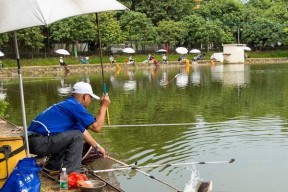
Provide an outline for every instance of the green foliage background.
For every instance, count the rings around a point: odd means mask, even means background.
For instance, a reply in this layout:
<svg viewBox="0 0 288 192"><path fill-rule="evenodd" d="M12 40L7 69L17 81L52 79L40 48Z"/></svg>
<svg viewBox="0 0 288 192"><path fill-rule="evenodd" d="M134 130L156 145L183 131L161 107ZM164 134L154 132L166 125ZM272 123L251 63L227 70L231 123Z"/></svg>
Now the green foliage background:
<svg viewBox="0 0 288 192"><path fill-rule="evenodd" d="M104 54L109 55L111 47L115 44L119 44L123 47L131 46L142 51L155 49L148 46L152 45L157 45L159 49L169 45L170 49L174 51L176 46L186 46L188 49L197 48L207 52L211 50L218 50L222 48L222 44L233 43L245 43L254 50L274 50L279 48L286 49L288 44L288 5L287 0L279 0L275 1L267 0L251 0L247 1L235 0L181 0L177 1L173 0L160 1L140 0L121 0L121 2L131 10L118 12L105 12L99 14L100 26L100 36L103 44ZM99 52L98 35L95 20L95 14L90 14L70 18L59 21L47 27L35 27L18 31L18 35L20 51L25 58L46 57L55 56L54 49L55 43L59 43L73 54L77 42L89 42L89 56ZM11 33L0 34L0 49L6 53L6 58L13 58L12 37Z"/></svg>

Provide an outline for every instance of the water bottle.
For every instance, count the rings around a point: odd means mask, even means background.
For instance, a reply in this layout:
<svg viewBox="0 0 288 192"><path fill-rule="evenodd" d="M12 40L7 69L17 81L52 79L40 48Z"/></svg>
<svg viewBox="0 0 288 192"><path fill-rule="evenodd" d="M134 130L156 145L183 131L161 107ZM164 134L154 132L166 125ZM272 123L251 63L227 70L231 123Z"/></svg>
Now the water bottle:
<svg viewBox="0 0 288 192"><path fill-rule="evenodd" d="M68 191L68 178L66 170L66 168L62 168L62 170L60 174L60 192Z"/></svg>

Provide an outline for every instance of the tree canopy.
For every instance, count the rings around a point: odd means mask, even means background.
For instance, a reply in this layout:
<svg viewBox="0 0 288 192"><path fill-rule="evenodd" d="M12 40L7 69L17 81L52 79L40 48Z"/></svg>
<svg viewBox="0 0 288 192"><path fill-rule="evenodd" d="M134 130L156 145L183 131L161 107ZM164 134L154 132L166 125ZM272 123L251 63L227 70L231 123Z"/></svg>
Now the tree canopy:
<svg viewBox="0 0 288 192"><path fill-rule="evenodd" d="M276 1L268 0L180 0L150 1L146 0L119 0L130 9L130 11L120 12L108 12L99 14L101 38L103 45L109 48L114 44L122 44L140 46L144 49L146 45L168 43L172 45L182 45L187 47L202 48L200 49L220 48L222 43L240 43L247 44L254 49L262 49L288 45L288 7L287 0L278 0ZM56 22L46 29L42 27L35 27L19 31L20 50L25 50L35 52L43 51L42 47L47 46L47 39L51 42L63 43L67 46L72 45L79 41L98 42L96 22L95 24L95 14L78 16ZM12 37L10 33L0 34L0 49L8 48L12 49L11 45Z"/></svg>

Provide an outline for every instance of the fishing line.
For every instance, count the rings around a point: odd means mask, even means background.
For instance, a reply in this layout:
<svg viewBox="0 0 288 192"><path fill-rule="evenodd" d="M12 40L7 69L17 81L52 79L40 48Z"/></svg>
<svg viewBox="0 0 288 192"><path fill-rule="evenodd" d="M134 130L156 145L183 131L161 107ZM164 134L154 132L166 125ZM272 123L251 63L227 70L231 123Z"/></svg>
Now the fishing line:
<svg viewBox="0 0 288 192"><path fill-rule="evenodd" d="M94 173L99 173L115 171L119 171L131 169L132 170L137 170L147 168L165 167L178 166L196 165L197 164L203 165L204 164L221 164L226 163L230 164L234 162L236 160L234 159L233 158L228 161L210 161L204 162L206 161L194 162L171 163L163 164L154 164L141 166L133 165L122 164L123 166L113 168L109 169L99 170L95 170Z"/></svg>
<svg viewBox="0 0 288 192"><path fill-rule="evenodd" d="M137 124L121 125L105 125L102 127L108 127L106 128L110 127L112 128L119 127L149 127L153 126L153 127L157 126L155 127L168 126L180 126L195 125L200 124L198 123L173 123L169 124ZM208 124L210 123L205 123Z"/></svg>

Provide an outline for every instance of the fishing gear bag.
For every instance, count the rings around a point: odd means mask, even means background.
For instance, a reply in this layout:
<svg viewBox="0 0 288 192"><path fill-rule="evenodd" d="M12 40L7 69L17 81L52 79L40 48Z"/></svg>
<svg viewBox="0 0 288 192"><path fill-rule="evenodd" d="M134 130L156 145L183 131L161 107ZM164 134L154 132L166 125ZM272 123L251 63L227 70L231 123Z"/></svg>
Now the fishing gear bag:
<svg viewBox="0 0 288 192"><path fill-rule="evenodd" d="M41 169L36 163L36 159L34 158L22 158L24 159L20 160L8 178L4 184L4 185L0 190L0 192L11 192L12 189L15 192L39 192L41 188L41 184L40 179L38 174Z"/></svg>
<svg viewBox="0 0 288 192"><path fill-rule="evenodd" d="M3 186L6 180L9 176L19 161L19 160L24 158L26 157L25 146L23 143L23 138L18 136L16 137L1 137L0 140L0 188Z"/></svg>

